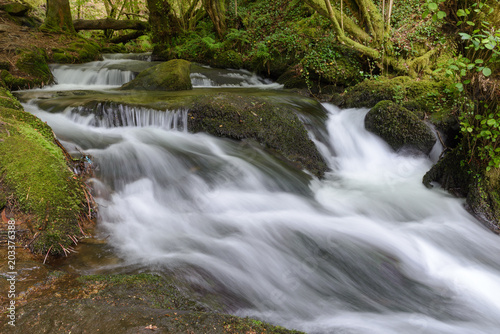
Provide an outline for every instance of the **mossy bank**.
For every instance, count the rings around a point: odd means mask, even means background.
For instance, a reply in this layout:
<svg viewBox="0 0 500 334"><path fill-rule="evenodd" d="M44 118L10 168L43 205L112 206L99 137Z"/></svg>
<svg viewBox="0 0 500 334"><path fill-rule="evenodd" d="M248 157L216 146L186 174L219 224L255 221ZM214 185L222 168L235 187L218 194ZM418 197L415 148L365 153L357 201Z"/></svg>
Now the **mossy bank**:
<svg viewBox="0 0 500 334"><path fill-rule="evenodd" d="M89 219L89 198L86 192L86 186L72 170L62 150L57 144L52 131L49 126L41 121L36 117L24 111L19 103L6 91L0 88L0 171L2 178L2 191L7 199L7 210L14 215L18 215L17 220L24 223L30 231L29 235L32 239L30 245L33 251L40 253L63 254L82 232L80 222Z"/></svg>

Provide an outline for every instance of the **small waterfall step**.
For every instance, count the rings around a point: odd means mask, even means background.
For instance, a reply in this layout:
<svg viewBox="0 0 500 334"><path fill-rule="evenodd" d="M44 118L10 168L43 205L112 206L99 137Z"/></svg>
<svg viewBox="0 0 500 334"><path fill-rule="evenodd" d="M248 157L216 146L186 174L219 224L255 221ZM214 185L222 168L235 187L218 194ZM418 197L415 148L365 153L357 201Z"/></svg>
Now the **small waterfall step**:
<svg viewBox="0 0 500 334"><path fill-rule="evenodd" d="M194 88L200 88L219 87L230 88L247 87L271 89L278 89L283 88L283 86L269 79L261 77L256 74L243 69L235 70L237 69L217 69L201 65L193 64L191 67L191 81Z"/></svg>

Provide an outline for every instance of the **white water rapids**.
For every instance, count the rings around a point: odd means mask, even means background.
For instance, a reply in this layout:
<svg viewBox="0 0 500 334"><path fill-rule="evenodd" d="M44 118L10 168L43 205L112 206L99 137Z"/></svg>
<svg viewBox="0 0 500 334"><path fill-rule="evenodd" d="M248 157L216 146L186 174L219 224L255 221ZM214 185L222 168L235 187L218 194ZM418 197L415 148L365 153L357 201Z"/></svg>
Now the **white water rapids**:
<svg viewBox="0 0 500 334"><path fill-rule="evenodd" d="M322 180L309 180L305 175L292 171L254 145L220 139L204 134L192 134L185 131L186 111L168 112L135 109L128 118L142 116L141 121L126 122L120 128L68 110L64 113L48 113L29 103L25 108L48 123L67 146L76 145L93 157L99 168L95 188L101 193L100 222L116 252L128 262L169 268L186 272L193 283L224 295L233 312L242 316L250 316L310 333L431 333L470 334L500 332L500 239L477 222L463 207L463 202L436 188L429 191L421 184L422 176L433 164L427 157L398 155L377 137L364 130L363 120L367 110L342 110L326 103L328 143L317 143L332 171Z"/></svg>

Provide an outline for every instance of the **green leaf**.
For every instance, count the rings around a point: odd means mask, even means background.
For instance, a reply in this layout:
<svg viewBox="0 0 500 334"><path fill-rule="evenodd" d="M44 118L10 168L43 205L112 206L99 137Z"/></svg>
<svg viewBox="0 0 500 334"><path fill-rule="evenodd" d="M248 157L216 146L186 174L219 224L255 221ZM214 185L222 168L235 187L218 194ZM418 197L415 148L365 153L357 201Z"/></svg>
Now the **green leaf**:
<svg viewBox="0 0 500 334"><path fill-rule="evenodd" d="M440 20L444 18L445 16L446 18L446 13L443 11L439 11L437 14L438 19L440 19Z"/></svg>
<svg viewBox="0 0 500 334"><path fill-rule="evenodd" d="M458 83L454 85L456 86L455 87L461 92L463 91L463 85L462 83Z"/></svg>
<svg viewBox="0 0 500 334"><path fill-rule="evenodd" d="M482 64L484 61L481 59L476 59L475 62L477 64Z"/></svg>
<svg viewBox="0 0 500 334"><path fill-rule="evenodd" d="M436 3L432 2L428 4L428 7L430 11L434 11L438 9L438 5Z"/></svg>
<svg viewBox="0 0 500 334"><path fill-rule="evenodd" d="M475 25L475 23L471 21L466 21L467 24L473 26Z"/></svg>
<svg viewBox="0 0 500 334"><path fill-rule="evenodd" d="M484 67L482 71L483 75L487 77L491 75L492 72L490 68L486 67Z"/></svg>
<svg viewBox="0 0 500 334"><path fill-rule="evenodd" d="M472 127L469 127L465 130L468 130L466 131L470 133L474 130L473 129Z"/></svg>
<svg viewBox="0 0 500 334"><path fill-rule="evenodd" d="M422 19L425 19L429 14L430 13L429 10L425 10L422 14Z"/></svg>
<svg viewBox="0 0 500 334"><path fill-rule="evenodd" d="M487 124L488 126L492 126L496 123L495 119L488 119Z"/></svg>
<svg viewBox="0 0 500 334"><path fill-rule="evenodd" d="M495 45L491 44L486 44L485 47L486 48L490 50L493 50L495 47Z"/></svg>
<svg viewBox="0 0 500 334"><path fill-rule="evenodd" d="M471 39L471 35L470 35L466 33L459 33L460 37L461 35L462 40L467 40Z"/></svg>
<svg viewBox="0 0 500 334"><path fill-rule="evenodd" d="M463 9L459 9L457 12L457 16L460 17L462 17L467 15L465 11Z"/></svg>

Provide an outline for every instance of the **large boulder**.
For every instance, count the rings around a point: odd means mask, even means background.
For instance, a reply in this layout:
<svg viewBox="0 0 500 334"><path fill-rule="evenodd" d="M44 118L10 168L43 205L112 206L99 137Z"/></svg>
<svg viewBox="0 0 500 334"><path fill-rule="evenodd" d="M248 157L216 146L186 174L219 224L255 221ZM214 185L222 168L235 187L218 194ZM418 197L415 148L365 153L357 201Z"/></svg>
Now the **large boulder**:
<svg viewBox="0 0 500 334"><path fill-rule="evenodd" d="M289 162L297 167L306 169L316 176L322 177L328 167L314 144L309 137L305 127L296 114L289 106L283 105L261 97L245 96L234 93L220 93L216 95L198 97L189 112L188 123L189 130L195 132L206 132L216 136L239 140L244 139L253 139L284 158Z"/></svg>
<svg viewBox="0 0 500 334"><path fill-rule="evenodd" d="M383 139L395 150L399 150L403 148L415 149L428 155L436 141L436 137L431 129L413 113L405 108L390 101L381 101L374 106L367 114L365 120L365 126L367 130L379 136Z"/></svg>
<svg viewBox="0 0 500 334"><path fill-rule="evenodd" d="M31 6L27 4L23 3L15 2L11 2L9 3L4 3L0 4L0 10L2 10L11 15L16 16L24 16L31 8Z"/></svg>
<svg viewBox="0 0 500 334"><path fill-rule="evenodd" d="M170 91L187 90L192 89L190 74L190 62L179 59L175 59L160 64L143 71L133 80L121 87L122 90L129 90L133 89L138 90L153 90Z"/></svg>

